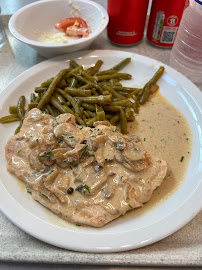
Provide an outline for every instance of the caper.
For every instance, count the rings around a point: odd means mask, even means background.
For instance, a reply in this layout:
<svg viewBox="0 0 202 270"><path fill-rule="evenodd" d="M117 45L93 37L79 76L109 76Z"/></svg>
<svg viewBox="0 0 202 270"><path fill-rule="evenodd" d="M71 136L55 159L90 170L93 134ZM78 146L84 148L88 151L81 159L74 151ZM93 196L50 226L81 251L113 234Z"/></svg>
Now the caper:
<svg viewBox="0 0 202 270"><path fill-rule="evenodd" d="M68 195L69 194L72 194L74 190L72 187L69 187L67 190Z"/></svg>

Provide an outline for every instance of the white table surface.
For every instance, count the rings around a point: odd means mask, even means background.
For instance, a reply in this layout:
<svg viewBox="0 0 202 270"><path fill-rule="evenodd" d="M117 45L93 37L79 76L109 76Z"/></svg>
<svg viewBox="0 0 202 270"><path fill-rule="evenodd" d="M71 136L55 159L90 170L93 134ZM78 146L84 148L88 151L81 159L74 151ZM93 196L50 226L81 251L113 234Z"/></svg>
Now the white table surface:
<svg viewBox="0 0 202 270"><path fill-rule="evenodd" d="M4 215L0 213L0 269L4 270L13 269L20 269L25 270L36 269L40 270L45 269L106 269L111 269L115 270L122 269L156 269L160 267L162 269L169 269L169 267L174 267L171 269L178 269L182 266L184 270L195 266L195 269L202 269L202 211L188 224L183 228L174 234L155 244L133 251L110 254L91 254L69 251L57 248L44 243L28 235L11 223ZM27 69L45 59L37 54L34 50L18 41L10 35L7 26L10 15L1 15L8 37L8 43L2 48L0 48L0 93L10 81ZM144 39L139 44L128 47L121 47L113 45L107 38L105 31L88 49L100 49L123 50L140 54L156 59L166 64L169 62L170 49L163 49L155 47L150 44ZM31 0L0 0L3 14L13 13L14 11L27 3L34 2ZM101 3L106 9L106 0L97 0L96 2ZM198 86L202 91L202 83Z"/></svg>

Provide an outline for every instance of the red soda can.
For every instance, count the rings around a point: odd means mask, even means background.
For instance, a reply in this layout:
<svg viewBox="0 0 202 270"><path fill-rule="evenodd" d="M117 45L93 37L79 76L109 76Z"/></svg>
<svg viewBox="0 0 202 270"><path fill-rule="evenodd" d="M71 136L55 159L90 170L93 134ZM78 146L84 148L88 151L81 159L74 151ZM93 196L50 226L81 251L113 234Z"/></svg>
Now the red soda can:
<svg viewBox="0 0 202 270"><path fill-rule="evenodd" d="M149 0L108 0L108 5L109 23L107 29L108 38L114 43L121 45L131 45L137 43L142 40L144 30L145 22Z"/></svg>
<svg viewBox="0 0 202 270"><path fill-rule="evenodd" d="M182 16L184 9L189 5L189 1L187 0L153 0L152 5L149 21L147 32L147 39L153 44L162 47L171 47L173 46L176 35Z"/></svg>

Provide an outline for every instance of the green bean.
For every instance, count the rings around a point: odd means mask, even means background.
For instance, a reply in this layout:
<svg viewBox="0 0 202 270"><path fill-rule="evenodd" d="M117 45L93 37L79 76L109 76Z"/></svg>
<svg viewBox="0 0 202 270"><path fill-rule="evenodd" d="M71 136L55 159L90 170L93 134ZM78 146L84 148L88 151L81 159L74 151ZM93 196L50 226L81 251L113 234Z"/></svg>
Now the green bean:
<svg viewBox="0 0 202 270"><path fill-rule="evenodd" d="M36 97L34 93L31 93L30 98L30 102L33 103L34 103L34 102L36 99Z"/></svg>
<svg viewBox="0 0 202 270"><path fill-rule="evenodd" d="M73 75L78 81L83 83L84 84L92 84L92 82L81 76L75 73L73 73Z"/></svg>
<svg viewBox="0 0 202 270"><path fill-rule="evenodd" d="M110 79L109 82L111 86L115 86L122 87L122 84L119 82L122 80L118 79L114 78L115 79Z"/></svg>
<svg viewBox="0 0 202 270"><path fill-rule="evenodd" d="M54 91L53 95L56 99L57 101L63 105L66 105L66 101L64 97L57 92L55 92ZM59 89L60 88L56 88L56 91ZM70 103L69 104L70 106Z"/></svg>
<svg viewBox="0 0 202 270"><path fill-rule="evenodd" d="M48 104L47 103L46 107L50 113L53 117L56 117L55 113L51 106Z"/></svg>
<svg viewBox="0 0 202 270"><path fill-rule="evenodd" d="M108 120L109 120L114 116L111 114L105 114L105 118Z"/></svg>
<svg viewBox="0 0 202 270"><path fill-rule="evenodd" d="M84 71L83 70L81 74L89 81L93 83L96 83L96 79L87 73L87 72Z"/></svg>
<svg viewBox="0 0 202 270"><path fill-rule="evenodd" d="M96 113L89 110L86 111L91 118L92 118L96 117Z"/></svg>
<svg viewBox="0 0 202 270"><path fill-rule="evenodd" d="M142 105L146 102L150 95L151 91L151 86L156 84L156 83L158 80L162 75L164 71L164 67L162 66L161 66L150 80L145 86L144 86L142 95L141 95L139 103Z"/></svg>
<svg viewBox="0 0 202 270"><path fill-rule="evenodd" d="M98 96L99 95L94 87L93 89L92 87L92 94L96 96ZM103 94L104 96L104 91ZM109 93L108 92L108 94L109 94Z"/></svg>
<svg viewBox="0 0 202 270"><path fill-rule="evenodd" d="M56 87L65 75L67 73L67 69L63 69L65 70L61 70L59 73L53 80L45 93L42 97L37 106L38 109L42 109L49 101L51 97L51 96L55 90L56 88Z"/></svg>
<svg viewBox="0 0 202 270"><path fill-rule="evenodd" d="M95 105L86 103L82 103L82 107L87 110L93 111L97 110L95 108Z"/></svg>
<svg viewBox="0 0 202 270"><path fill-rule="evenodd" d="M138 89L136 88L127 87L119 86L111 86L114 90L119 91L130 93L135 91Z"/></svg>
<svg viewBox="0 0 202 270"><path fill-rule="evenodd" d="M106 75L113 74L117 72L118 71L110 69L108 70L101 71L96 73L96 76Z"/></svg>
<svg viewBox="0 0 202 270"><path fill-rule="evenodd" d="M127 65L131 60L131 58L127 58L123 60L119 63L110 69L112 69L118 71Z"/></svg>
<svg viewBox="0 0 202 270"><path fill-rule="evenodd" d="M78 82L74 76L72 79L71 77L70 87L76 87L78 83Z"/></svg>
<svg viewBox="0 0 202 270"><path fill-rule="evenodd" d="M111 104L115 106L129 107L133 107L133 106L132 102L126 99L123 100L113 101Z"/></svg>
<svg viewBox="0 0 202 270"><path fill-rule="evenodd" d="M116 74L111 74L107 75L97 76L97 81L99 82L105 80L109 80L113 78L120 78L126 80L131 79L132 77L130 74L126 73L114 73Z"/></svg>
<svg viewBox="0 0 202 270"><path fill-rule="evenodd" d="M61 114L53 105L52 108L54 112L56 117L60 115Z"/></svg>
<svg viewBox="0 0 202 270"><path fill-rule="evenodd" d="M85 124L85 122L81 119L77 113L75 113L75 118L76 120L79 124L84 126Z"/></svg>
<svg viewBox="0 0 202 270"><path fill-rule="evenodd" d="M86 117L87 118L89 119L90 118L89 114L85 111L83 113Z"/></svg>
<svg viewBox="0 0 202 270"><path fill-rule="evenodd" d="M126 99L126 97L129 98L130 98L130 94L126 92L121 91L117 91L117 93L125 97Z"/></svg>
<svg viewBox="0 0 202 270"><path fill-rule="evenodd" d="M65 109L66 113L70 113L70 114L74 115L76 114L72 111L74 110L71 110L68 106L64 105L61 106Z"/></svg>
<svg viewBox="0 0 202 270"><path fill-rule="evenodd" d="M149 83L147 83L143 89L144 89L144 91L141 97L140 96L140 101L138 102L142 105L146 102L150 95L150 89L151 87Z"/></svg>
<svg viewBox="0 0 202 270"><path fill-rule="evenodd" d="M30 109L36 108L37 105L35 103L32 103L28 104L28 111L32 110Z"/></svg>
<svg viewBox="0 0 202 270"><path fill-rule="evenodd" d="M111 102L111 95L101 95L97 96L83 97L80 98L81 102L83 102L93 104L106 104L110 102Z"/></svg>
<svg viewBox="0 0 202 270"><path fill-rule="evenodd" d="M54 77L51 78L41 84L41 88L48 88L52 82L54 78Z"/></svg>
<svg viewBox="0 0 202 270"><path fill-rule="evenodd" d="M99 84L98 85L101 87L105 85L107 85L112 86L110 82L108 81L101 81L97 83Z"/></svg>
<svg viewBox="0 0 202 270"><path fill-rule="evenodd" d="M132 92L132 94L137 95L137 94L140 95L142 94L140 94L143 90L143 88L138 88Z"/></svg>
<svg viewBox="0 0 202 270"><path fill-rule="evenodd" d="M12 115L5 116L0 118L0 122L3 123L7 123L11 122L18 121L20 120L18 116L18 114L10 114Z"/></svg>
<svg viewBox="0 0 202 270"><path fill-rule="evenodd" d="M64 79L62 80L61 81L58 85L58 88L64 89L67 85L66 81Z"/></svg>
<svg viewBox="0 0 202 270"><path fill-rule="evenodd" d="M93 117L95 118L92 118L86 122L86 123L88 127L92 127L95 121L96 122L97 121L97 117Z"/></svg>
<svg viewBox="0 0 202 270"><path fill-rule="evenodd" d="M36 87L35 89L35 93L41 93L45 92L48 88L42 87L44 88L40 87Z"/></svg>
<svg viewBox="0 0 202 270"><path fill-rule="evenodd" d="M80 72L82 72L80 71L84 68L81 66L79 66L73 69L67 74L66 73L65 80L66 80L71 77L74 75L72 74L76 74Z"/></svg>
<svg viewBox="0 0 202 270"><path fill-rule="evenodd" d="M138 98L134 95L132 95L133 101L134 99L133 108L135 113L138 114L139 110L139 103Z"/></svg>
<svg viewBox="0 0 202 270"><path fill-rule="evenodd" d="M69 65L73 68L79 67L79 64L74 60L70 60L70 61Z"/></svg>
<svg viewBox="0 0 202 270"><path fill-rule="evenodd" d="M104 111L113 112L120 112L121 107L119 106L105 105L103 107Z"/></svg>
<svg viewBox="0 0 202 270"><path fill-rule="evenodd" d="M120 112L120 119L121 131L123 134L127 134L127 119L124 111L121 107Z"/></svg>
<svg viewBox="0 0 202 270"><path fill-rule="evenodd" d="M24 110L25 102L25 97L23 96L21 96L18 101L17 108L17 113L18 117L20 120L24 117L25 113L25 108Z"/></svg>
<svg viewBox="0 0 202 270"><path fill-rule="evenodd" d="M73 98L67 93L63 90L59 89L57 89L58 94L59 93L69 101L70 101L70 102L72 105L75 111L75 113L79 114L77 115L80 116L81 116L81 114L79 106L75 99Z"/></svg>
<svg viewBox="0 0 202 270"><path fill-rule="evenodd" d="M76 79L84 84L90 84L98 90L101 95L103 93L103 89L97 84L95 84L83 77L76 74L73 74L73 75Z"/></svg>
<svg viewBox="0 0 202 270"><path fill-rule="evenodd" d="M113 97L121 99L125 99L126 98L122 95L121 95L114 90L111 86L107 85L103 86L104 90L109 91L112 95Z"/></svg>
<svg viewBox="0 0 202 270"><path fill-rule="evenodd" d="M120 117L119 115L115 115L111 117L110 122L111 124L115 126L116 124L117 126L118 121L119 123Z"/></svg>
<svg viewBox="0 0 202 270"><path fill-rule="evenodd" d="M156 84L156 83L163 74L165 69L163 66L160 66L160 67L156 72L152 78L150 79L149 83L152 85Z"/></svg>
<svg viewBox="0 0 202 270"><path fill-rule="evenodd" d="M88 74L92 76L95 75L97 73L103 64L103 61L102 60L98 60L94 66L89 70L86 71L90 73Z"/></svg>
<svg viewBox="0 0 202 270"><path fill-rule="evenodd" d="M41 95L38 95L35 100L34 103L37 104L38 104L41 99Z"/></svg>
<svg viewBox="0 0 202 270"><path fill-rule="evenodd" d="M23 121L21 120L20 119L20 124L19 125L16 129L14 134L15 134L19 133L22 126Z"/></svg>
<svg viewBox="0 0 202 270"><path fill-rule="evenodd" d="M80 89L85 90L92 88L92 84L90 83L88 83L80 87Z"/></svg>
<svg viewBox="0 0 202 270"><path fill-rule="evenodd" d="M17 106L15 105L11 105L13 106L9 106L9 113L12 114L17 114Z"/></svg>
<svg viewBox="0 0 202 270"><path fill-rule="evenodd" d="M46 106L43 108L43 112L46 114L50 114L50 113L47 107Z"/></svg>
<svg viewBox="0 0 202 270"><path fill-rule="evenodd" d="M128 107L125 108L125 113L127 120L129 119L132 114L132 112L130 108Z"/></svg>
<svg viewBox="0 0 202 270"><path fill-rule="evenodd" d="M67 112L64 108L57 100L55 97L51 96L50 101L51 104L62 113L66 113Z"/></svg>
<svg viewBox="0 0 202 270"><path fill-rule="evenodd" d="M76 88L66 87L64 90L65 92L72 96L83 97L91 96L91 90L86 90L78 88Z"/></svg>
<svg viewBox="0 0 202 270"><path fill-rule="evenodd" d="M97 121L104 121L105 119L105 113L102 107L97 105L98 104L95 105L96 109Z"/></svg>

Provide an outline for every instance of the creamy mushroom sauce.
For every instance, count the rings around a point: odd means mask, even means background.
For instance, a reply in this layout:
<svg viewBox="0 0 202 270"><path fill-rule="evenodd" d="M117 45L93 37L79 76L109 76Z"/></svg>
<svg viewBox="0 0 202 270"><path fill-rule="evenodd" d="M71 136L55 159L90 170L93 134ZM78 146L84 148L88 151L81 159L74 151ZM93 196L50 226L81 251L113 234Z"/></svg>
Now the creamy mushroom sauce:
<svg viewBox="0 0 202 270"><path fill-rule="evenodd" d="M141 107L135 121L128 124L129 136L135 135L139 136L145 149L154 156L157 156L161 159L165 160L168 164L168 170L167 175L161 185L154 193L150 200L141 207L128 212L120 218L133 218L144 215L147 212L151 210L171 195L182 183L184 178L191 154L192 144L192 134L188 124L184 116L164 98L159 93L154 95L145 105ZM52 222L60 226L65 227L65 223L47 211L47 215ZM24 190L24 184L19 181L19 187Z"/></svg>
<svg viewBox="0 0 202 270"><path fill-rule="evenodd" d="M136 117L136 119L133 123L129 123L128 126L129 134L132 135L134 134L140 138L145 149L150 153L166 161L168 165L168 170L167 175L159 188L154 191L153 195L149 201L145 203L143 208L136 209L126 214L126 217L132 216L134 217L142 215L151 210L166 199L175 192L177 188L181 185L184 179L189 161L191 156L193 136L188 123L183 114L172 105L159 93L157 93L145 104L140 109L139 113Z"/></svg>

